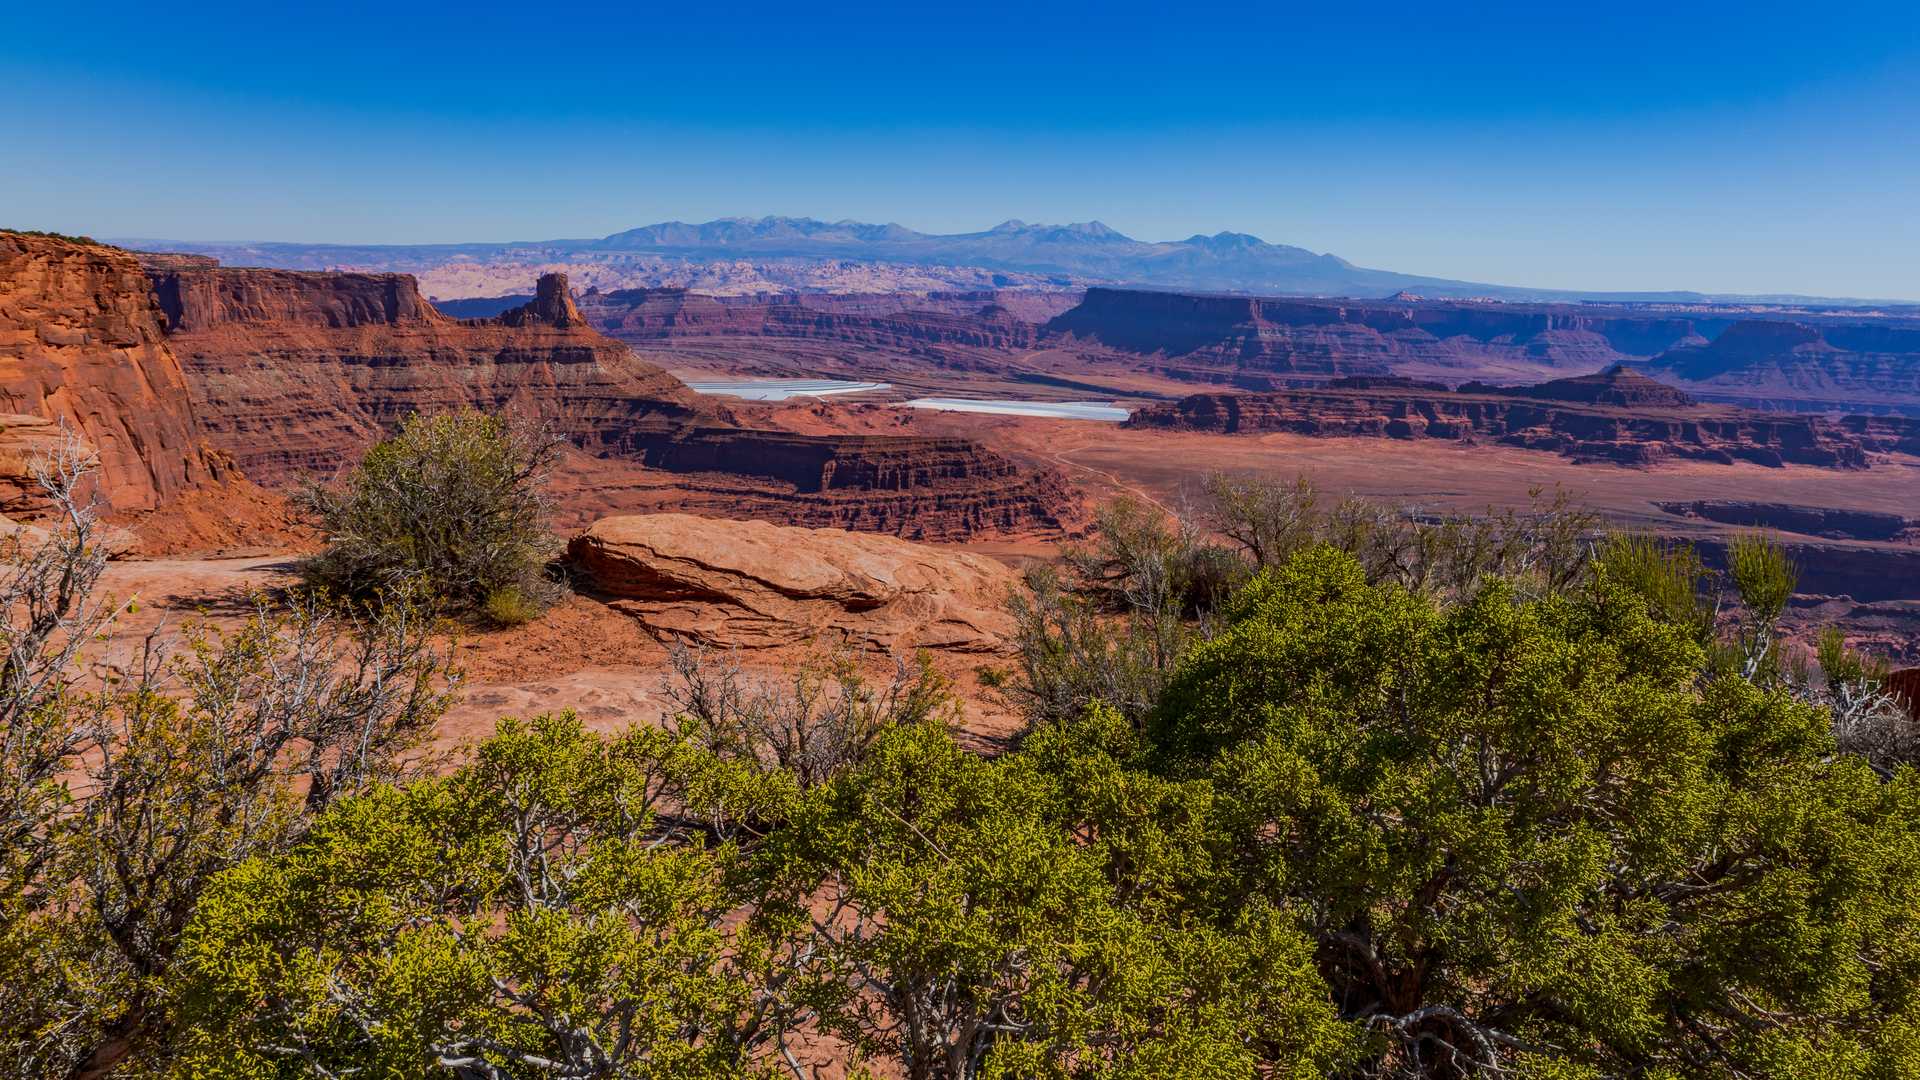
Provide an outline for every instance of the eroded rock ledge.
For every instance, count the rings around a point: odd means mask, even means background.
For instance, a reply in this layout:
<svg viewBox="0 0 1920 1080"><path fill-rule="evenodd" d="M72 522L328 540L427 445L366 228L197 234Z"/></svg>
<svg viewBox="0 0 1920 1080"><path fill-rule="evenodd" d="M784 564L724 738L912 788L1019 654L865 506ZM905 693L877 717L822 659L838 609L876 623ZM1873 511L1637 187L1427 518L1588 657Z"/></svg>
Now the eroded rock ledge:
<svg viewBox="0 0 1920 1080"><path fill-rule="evenodd" d="M1002 563L972 554L938 549L882 535L704 518L681 513L607 517L570 542L569 559L617 609L635 617L654 637L728 648L761 648L839 640L864 651L895 652L925 649L975 653L1004 650L1013 627L1004 603L1018 576Z"/></svg>

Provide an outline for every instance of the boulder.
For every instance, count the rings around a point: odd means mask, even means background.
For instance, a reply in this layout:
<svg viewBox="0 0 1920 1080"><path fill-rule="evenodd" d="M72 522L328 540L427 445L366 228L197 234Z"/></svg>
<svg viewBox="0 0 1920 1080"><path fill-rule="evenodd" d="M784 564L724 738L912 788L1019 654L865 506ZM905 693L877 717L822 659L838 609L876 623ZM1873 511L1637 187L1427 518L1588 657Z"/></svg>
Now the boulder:
<svg viewBox="0 0 1920 1080"><path fill-rule="evenodd" d="M655 638L752 649L835 639L868 651L898 652L922 648L963 652L991 652L1005 650L1014 625L1004 602L1018 580L1014 571L991 559L874 534L705 518L678 513L603 518L569 544L569 558L611 601L613 607L635 617Z"/></svg>

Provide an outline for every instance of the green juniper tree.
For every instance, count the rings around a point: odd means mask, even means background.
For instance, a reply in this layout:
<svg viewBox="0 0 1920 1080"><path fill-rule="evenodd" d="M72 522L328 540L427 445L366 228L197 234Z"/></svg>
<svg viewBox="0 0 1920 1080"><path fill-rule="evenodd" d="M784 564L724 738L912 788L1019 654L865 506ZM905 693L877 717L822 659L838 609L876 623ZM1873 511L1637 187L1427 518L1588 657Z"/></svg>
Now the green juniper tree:
<svg viewBox="0 0 1920 1080"><path fill-rule="evenodd" d="M1233 851L1236 905L1255 897L1299 913L1338 1011L1370 1038L1367 1074L1418 1077L1479 1075L1904 1076L1920 1067L1920 777L1906 769L1886 783L1857 758L1835 754L1825 712L1728 671L1711 676L1694 624L1656 619L1643 597L1601 575L1589 589L1525 602L1497 579L1454 606L1368 580L1361 564L1322 548L1300 553L1241 593L1220 636L1195 648L1161 699L1152 732L1161 771L1214 783L1219 839Z"/></svg>

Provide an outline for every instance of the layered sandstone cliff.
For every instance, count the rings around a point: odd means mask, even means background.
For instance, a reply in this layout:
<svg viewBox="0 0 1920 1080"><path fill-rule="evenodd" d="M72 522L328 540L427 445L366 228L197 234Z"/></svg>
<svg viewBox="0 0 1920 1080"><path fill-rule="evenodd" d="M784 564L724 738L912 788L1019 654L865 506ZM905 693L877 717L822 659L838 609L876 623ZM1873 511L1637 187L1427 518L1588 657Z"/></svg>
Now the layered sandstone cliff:
<svg viewBox="0 0 1920 1080"><path fill-rule="evenodd" d="M1309 378L1388 373L1410 365L1468 371L1504 363L1590 369L1701 342L1725 320L1702 326L1702 320L1649 313L1617 313L1564 305L1481 304L1458 302L1320 300L1201 295L1093 287L1080 305L1046 323L1046 330L1131 353L1165 358L1168 373L1212 381L1211 370Z"/></svg>
<svg viewBox="0 0 1920 1080"><path fill-rule="evenodd" d="M586 327L558 275L543 279L536 299L492 319L455 320L434 310L407 275L233 269L154 269L153 286L193 392L194 404L210 437L252 477L271 484L340 467L408 415L466 408L518 412L552 423L557 431L585 448L615 452L633 449L639 440L717 410L698 401L678 380Z"/></svg>
<svg viewBox="0 0 1920 1080"><path fill-rule="evenodd" d="M62 237L0 231L0 412L18 414L0 425L0 499L11 508L31 507L34 489L25 461L58 441L58 424L65 423L99 454L98 496L110 511L147 510L217 476L224 462L206 450L185 374L164 335L161 311L133 254L116 248Z"/></svg>
<svg viewBox="0 0 1920 1080"><path fill-rule="evenodd" d="M1086 517L1081 497L1057 470L1024 467L968 438L864 435L810 435L728 428L698 428L650 441L639 456L647 466L687 476L673 504L678 508L716 516L769 518L797 525L889 533L916 540L959 540L982 533L1053 534L1079 531Z"/></svg>
<svg viewBox="0 0 1920 1080"><path fill-rule="evenodd" d="M1252 394L1201 394L1136 411L1127 425L1236 433L1286 432L1311 435L1488 440L1529 448L1553 451L1579 459L1645 465L1672 458L1724 463L1740 460L1772 466L1795 464L1854 469L1869 467L1869 451L1904 449L1905 434L1887 430L1901 422L1880 419L1874 436L1865 435L1866 423L1809 416L1759 414L1723 406L1707 406L1628 369L1619 366L1597 374L1520 388L1469 384L1454 392L1431 383L1380 377L1334 380L1321 386Z"/></svg>

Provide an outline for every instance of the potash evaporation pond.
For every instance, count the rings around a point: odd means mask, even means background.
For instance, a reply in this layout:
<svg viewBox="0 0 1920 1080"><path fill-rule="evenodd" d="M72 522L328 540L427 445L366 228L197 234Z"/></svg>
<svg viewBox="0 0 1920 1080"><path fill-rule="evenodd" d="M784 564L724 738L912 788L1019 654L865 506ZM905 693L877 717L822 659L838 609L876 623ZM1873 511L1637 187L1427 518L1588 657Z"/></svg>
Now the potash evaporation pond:
<svg viewBox="0 0 1920 1080"><path fill-rule="evenodd" d="M891 384L882 382L812 379L760 379L756 380L683 380L690 389L701 394L729 396L755 401L781 401L800 396L820 397L891 389Z"/></svg>
<svg viewBox="0 0 1920 1080"><path fill-rule="evenodd" d="M917 398L904 403L910 407L949 411L1114 422L1126 420L1130 414L1128 410L1108 402L1072 402L935 398Z"/></svg>

